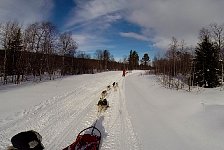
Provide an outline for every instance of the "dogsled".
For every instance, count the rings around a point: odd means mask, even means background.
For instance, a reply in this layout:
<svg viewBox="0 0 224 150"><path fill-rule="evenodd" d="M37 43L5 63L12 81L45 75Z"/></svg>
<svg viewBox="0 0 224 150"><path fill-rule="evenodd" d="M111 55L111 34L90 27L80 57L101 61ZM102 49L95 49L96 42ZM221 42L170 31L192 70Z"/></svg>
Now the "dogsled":
<svg viewBox="0 0 224 150"><path fill-rule="evenodd" d="M62 150L99 150L100 143L101 139L101 134L100 130L95 127L95 125L94 125L83 130L79 133L76 139L72 144ZM37 150L43 150L44 148L44 147L41 142L42 141L42 137L38 132L31 130L29 131L21 132L16 135L12 137L11 142L12 142L12 146L7 147L7 150L32 150L30 149Z"/></svg>
<svg viewBox="0 0 224 150"><path fill-rule="evenodd" d="M100 130L95 127L96 126L93 126L89 127L81 131L78 135L74 143L73 143L67 147L62 150L99 150L100 143L101 139L101 134Z"/></svg>

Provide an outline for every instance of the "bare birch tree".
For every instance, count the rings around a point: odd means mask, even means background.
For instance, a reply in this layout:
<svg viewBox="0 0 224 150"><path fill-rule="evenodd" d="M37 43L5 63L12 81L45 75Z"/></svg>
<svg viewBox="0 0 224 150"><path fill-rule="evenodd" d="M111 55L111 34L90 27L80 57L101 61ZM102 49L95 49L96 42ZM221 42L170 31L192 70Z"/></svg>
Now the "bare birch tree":
<svg viewBox="0 0 224 150"><path fill-rule="evenodd" d="M65 32L61 34L60 33L59 42L59 51L62 56L62 61L61 74L64 75L65 75L65 56L69 56L67 55L74 57L74 55L78 46L74 39L72 37L72 33L70 32Z"/></svg>
<svg viewBox="0 0 224 150"><path fill-rule="evenodd" d="M21 27L18 22L13 21L15 22L8 21L10 22L7 22L3 25L2 25L0 33L1 41L0 39L3 48L4 50L5 51L3 72L4 80L4 84L7 84L8 81L7 78L10 74L12 77L12 82L14 82L14 75L18 73L17 72L18 70L16 65L18 60L18 50L19 52L22 48L21 47L22 42L21 39Z"/></svg>

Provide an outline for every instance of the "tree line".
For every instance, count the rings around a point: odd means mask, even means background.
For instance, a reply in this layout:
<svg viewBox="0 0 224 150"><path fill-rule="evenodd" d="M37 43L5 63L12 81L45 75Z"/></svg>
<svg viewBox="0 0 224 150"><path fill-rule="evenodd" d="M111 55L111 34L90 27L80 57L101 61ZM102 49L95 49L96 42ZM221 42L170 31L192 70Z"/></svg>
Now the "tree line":
<svg viewBox="0 0 224 150"><path fill-rule="evenodd" d="M135 50L130 50L130 52L127 58L127 56L124 56L123 61L121 62L123 62L126 69L131 70L138 69L143 70L147 70L152 69L151 63L150 65L151 60L148 54L149 53L144 53L143 57L140 60L138 52Z"/></svg>
<svg viewBox="0 0 224 150"><path fill-rule="evenodd" d="M4 23L0 24L0 44L2 48L0 48L0 74L1 80L5 85L9 82L18 84L22 81L26 81L28 76L32 76L32 79L39 80L43 80L43 78L47 76L50 80L55 78L59 76L88 73L93 73L110 70L135 69L146 69L148 66L147 62L150 60L148 54L145 55L145 59L139 65L139 57L137 51L131 51L128 59L124 61L116 62L113 56L109 50L96 50L93 59L87 54L85 52L77 51L78 47L78 43L74 40L71 32L66 32L60 33L54 24L46 21L33 23L28 25L25 27L15 21L11 21Z"/></svg>
<svg viewBox="0 0 224 150"><path fill-rule="evenodd" d="M208 26L209 27L202 28L199 32L199 41L195 47L186 46L185 40L179 41L173 36L170 44L169 48L165 55L161 57L157 55L154 59L153 65L155 68L155 74L159 75L163 75L162 81L165 85L169 87L173 87L178 89L182 87L184 82L189 85L189 91L191 86L197 86L211 88L223 85L223 70L224 48L224 25L220 25L215 23Z"/></svg>

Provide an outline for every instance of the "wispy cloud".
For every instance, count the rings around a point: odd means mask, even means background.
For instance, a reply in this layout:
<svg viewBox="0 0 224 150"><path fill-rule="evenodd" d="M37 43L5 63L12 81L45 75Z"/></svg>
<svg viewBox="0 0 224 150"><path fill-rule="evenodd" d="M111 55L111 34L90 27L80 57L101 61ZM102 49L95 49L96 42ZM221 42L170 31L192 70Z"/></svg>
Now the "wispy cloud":
<svg viewBox="0 0 224 150"><path fill-rule="evenodd" d="M142 29L142 30L146 29L153 28L156 33L152 39L152 40L157 47L164 48L164 45L168 43L173 35L180 40L184 39L188 44L195 44L197 40L198 34L200 28L213 22L222 23L224 22L223 9L224 1L218 0L213 1L209 0L187 0L189 1L183 0L141 0L137 1L133 0L129 0L128 7L129 11L129 15L126 16L126 19L132 23L139 25ZM150 33L144 33L149 37Z"/></svg>
<svg viewBox="0 0 224 150"><path fill-rule="evenodd" d="M127 33L121 32L120 35L124 37L132 38L143 41L149 41L151 40L147 37L143 35L137 33L131 32L125 32Z"/></svg>
<svg viewBox="0 0 224 150"><path fill-rule="evenodd" d="M84 33L85 34L75 34L72 36L74 40L78 43L78 50L81 51L92 52L98 49L108 49L113 47L113 46L109 44L108 45L109 41L103 38L99 37L95 35L92 35Z"/></svg>
<svg viewBox="0 0 224 150"><path fill-rule="evenodd" d="M110 27L116 22L123 20L136 25L141 29L137 31L131 28L126 28L125 31L118 30L117 34L123 37L135 38L135 39L143 41L149 41L149 44L154 43L152 44L156 47L165 49L168 45L172 36L174 36L180 40L184 39L187 44L194 45L198 40L198 33L201 27L209 25L211 23L215 22L220 24L224 22L223 8L224 4L224 0L147 0L73 0L75 4L68 17L64 29L76 32L82 30L80 35L83 36L81 42L88 41L81 45L86 49L90 49L90 47L99 47L107 45L109 41L105 41L106 36L104 32L111 32ZM4 22L10 20L17 20L21 23L25 24L37 21L48 19L51 15L54 4L54 0L0 0L0 22ZM93 35L97 39L92 39L89 35ZM86 47L90 44L89 48ZM99 46L95 45L99 43Z"/></svg>
<svg viewBox="0 0 224 150"><path fill-rule="evenodd" d="M85 51L94 51L98 49L110 49L114 47L106 37L105 33L107 32L108 34L108 30L112 25L112 24L122 19L122 12L121 12L124 8L125 4L124 6L126 0L106 0L108 1L102 0L75 0L73 1L77 4L76 5L72 11L66 23L65 24L65 29L70 30L71 30L75 33L79 33L73 36L79 46L78 50Z"/></svg>
<svg viewBox="0 0 224 150"><path fill-rule="evenodd" d="M99 28L101 23L101 25L111 25L112 21L108 24L104 23L107 22L104 16L111 16L115 13L119 14L119 18L121 18L129 22L139 26L142 30L138 33L134 33L131 29L125 33L120 33L121 36L130 37L140 40L144 40L147 41L149 36L155 47L163 48L167 47L169 43L172 36L174 36L180 40L185 40L187 44L194 45L198 40L198 33L201 27L209 24L214 22L219 23L223 23L224 19L223 12L224 1L220 0L196 0L152 0L106 0L75 0L77 6L73 10L67 25L72 26L77 25L84 24L88 22L95 28L94 23L96 23ZM153 28L153 33L148 31L152 31Z"/></svg>
<svg viewBox="0 0 224 150"><path fill-rule="evenodd" d="M67 27L72 26L77 24L84 23L89 21L94 20L100 17L107 16L113 16L113 14L124 8L124 1L126 0L106 0L108 1L102 0L74 0L77 5L76 6L73 10L72 9L71 15L67 23ZM111 17L106 18L111 20L110 21L115 20L118 18Z"/></svg>
<svg viewBox="0 0 224 150"><path fill-rule="evenodd" d="M26 24L30 23L47 19L51 14L52 9L54 6L53 0L1 0L0 3L0 22L3 22L15 20L21 23Z"/></svg>

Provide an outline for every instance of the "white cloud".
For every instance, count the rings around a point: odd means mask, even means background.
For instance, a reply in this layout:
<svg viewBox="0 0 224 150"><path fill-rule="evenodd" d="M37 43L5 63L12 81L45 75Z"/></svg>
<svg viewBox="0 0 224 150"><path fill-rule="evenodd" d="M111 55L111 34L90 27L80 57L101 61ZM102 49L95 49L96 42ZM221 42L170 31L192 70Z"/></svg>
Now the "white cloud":
<svg viewBox="0 0 224 150"><path fill-rule="evenodd" d="M114 47L108 44L107 45L108 41L108 40L102 38L92 34L92 35L84 33L85 34L75 34L72 36L75 41L77 42L78 46L78 50L81 51L92 52L98 49L108 49Z"/></svg>
<svg viewBox="0 0 224 150"><path fill-rule="evenodd" d="M120 35L124 37L132 38L143 41L149 41L151 40L147 37L143 35L137 33L131 32L125 32L127 33L121 32Z"/></svg>
<svg viewBox="0 0 224 150"><path fill-rule="evenodd" d="M148 39L143 37L150 37L150 38L156 47L163 48L167 47L169 43L172 36L176 37L179 40L185 40L186 44L193 45L198 42L198 32L202 27L214 22L219 23L219 24L224 22L223 8L224 4L224 0L157 0L79 0L77 7L73 10L71 19L70 19L68 24L72 26L75 25L85 23L91 21L91 24L88 24L94 26L94 22L101 20L101 26L104 22L105 18L102 16L107 16L115 13L119 13L119 17L127 21L135 24L141 27L140 33L133 34L134 31L127 31L129 32L121 35L122 36L128 36L133 38L137 38L142 40L146 40ZM100 25L97 24L98 28ZM147 32L152 31L154 32Z"/></svg>
<svg viewBox="0 0 224 150"><path fill-rule="evenodd" d="M71 15L67 23L67 27L68 27L81 23L81 24L93 20L97 19L96 20L100 18L104 20L105 19L107 19L107 21L113 21L121 18L119 17L121 16L115 15L116 16L112 15L112 14L116 13L121 10L124 9L125 5L125 0L83 0L74 0L77 4L77 6L72 10ZM108 16L106 18L103 16ZM105 18L101 18L102 16L103 17Z"/></svg>
<svg viewBox="0 0 224 150"><path fill-rule="evenodd" d="M54 5L53 2L53 0L0 0L0 22L14 21L15 20L19 22L20 23L26 24L47 19L51 15L51 11Z"/></svg>
<svg viewBox="0 0 224 150"><path fill-rule="evenodd" d="M133 0L129 0L128 7L129 11L129 15L125 16L127 20L138 25L142 27L142 30L152 28L156 33L152 39L156 46L162 48L170 41L171 37L174 36L180 40L184 39L188 44L195 44L198 40L198 33L200 28L211 23L215 22L219 23L223 23L224 19L223 12L224 1L216 0L217 1L207 0L173 0L139 0L137 1ZM151 33L144 33L148 36Z"/></svg>
<svg viewBox="0 0 224 150"><path fill-rule="evenodd" d="M80 26L86 31L82 31L85 38L83 41L88 41L93 47L95 42L103 46L105 41L102 33L96 33L103 29L107 29L113 23L119 20L124 19L129 22L138 25L142 30L138 33L132 30L124 32L119 31L121 36L134 38L140 40L153 42L154 46L165 49L168 45L172 36L173 36L180 40L185 40L187 44L194 45L198 40L198 33L201 27L208 25L211 23L215 22L220 24L224 22L223 8L224 4L224 0L150 0L74 0L77 6L72 10L68 20L65 24L68 27ZM10 20L17 20L22 23L25 24L46 19L51 15L52 9L54 6L53 0L0 0L0 22L4 22ZM96 39L100 35L103 42L93 39L89 36L85 36L93 33L96 34ZM84 43L89 45L87 42Z"/></svg>

